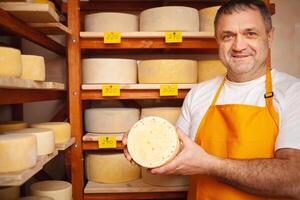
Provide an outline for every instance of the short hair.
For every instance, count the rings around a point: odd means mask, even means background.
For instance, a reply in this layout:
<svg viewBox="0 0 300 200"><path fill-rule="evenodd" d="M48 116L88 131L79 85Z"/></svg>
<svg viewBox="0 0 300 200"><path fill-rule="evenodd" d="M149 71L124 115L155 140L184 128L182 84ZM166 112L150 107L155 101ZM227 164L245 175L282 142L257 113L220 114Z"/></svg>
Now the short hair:
<svg viewBox="0 0 300 200"><path fill-rule="evenodd" d="M214 24L215 30L216 30L218 23L222 14L231 14L234 12L244 11L244 10L248 8L253 9L258 9L264 21L265 27L267 32L271 31L272 27L272 22L271 15L266 5L263 0L231 0L227 2L222 6L221 6L217 13L215 17Z"/></svg>

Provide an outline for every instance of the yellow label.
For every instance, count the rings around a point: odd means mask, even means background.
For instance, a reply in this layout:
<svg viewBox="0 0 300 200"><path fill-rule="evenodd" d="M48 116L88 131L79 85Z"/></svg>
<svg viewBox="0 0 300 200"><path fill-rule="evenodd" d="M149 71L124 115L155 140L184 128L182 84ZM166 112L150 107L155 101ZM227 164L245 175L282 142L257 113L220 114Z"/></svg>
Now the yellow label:
<svg viewBox="0 0 300 200"><path fill-rule="evenodd" d="M168 43L182 43L182 32L165 32L165 42Z"/></svg>
<svg viewBox="0 0 300 200"><path fill-rule="evenodd" d="M178 86L175 84L171 84L173 85L160 85L160 96L178 96Z"/></svg>
<svg viewBox="0 0 300 200"><path fill-rule="evenodd" d="M98 139L98 147L101 148L115 148L117 147L117 143L116 138L115 136L100 136Z"/></svg>
<svg viewBox="0 0 300 200"><path fill-rule="evenodd" d="M112 85L103 85L102 88L102 96L120 96L120 85L116 84Z"/></svg>
<svg viewBox="0 0 300 200"><path fill-rule="evenodd" d="M119 32L104 32L104 43L107 44L114 44L121 43L121 33Z"/></svg>

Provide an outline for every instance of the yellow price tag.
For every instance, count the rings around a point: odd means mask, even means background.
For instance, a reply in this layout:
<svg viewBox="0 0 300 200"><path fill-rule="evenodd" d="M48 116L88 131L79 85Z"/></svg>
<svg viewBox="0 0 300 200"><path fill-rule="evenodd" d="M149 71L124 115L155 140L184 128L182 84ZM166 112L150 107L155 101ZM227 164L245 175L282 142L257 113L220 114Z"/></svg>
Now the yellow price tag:
<svg viewBox="0 0 300 200"><path fill-rule="evenodd" d="M100 136L98 139L98 147L101 148L115 148L117 147L117 143L116 138L115 136Z"/></svg>
<svg viewBox="0 0 300 200"><path fill-rule="evenodd" d="M165 32L165 42L168 43L182 43L182 32Z"/></svg>
<svg viewBox="0 0 300 200"><path fill-rule="evenodd" d="M119 32L104 32L104 43L107 44L114 44L121 43L121 33Z"/></svg>
<svg viewBox="0 0 300 200"><path fill-rule="evenodd" d="M175 84L171 85L160 85L160 96L178 96L178 86Z"/></svg>
<svg viewBox="0 0 300 200"><path fill-rule="evenodd" d="M120 96L120 85L116 84L112 85L103 85L102 88L102 96Z"/></svg>

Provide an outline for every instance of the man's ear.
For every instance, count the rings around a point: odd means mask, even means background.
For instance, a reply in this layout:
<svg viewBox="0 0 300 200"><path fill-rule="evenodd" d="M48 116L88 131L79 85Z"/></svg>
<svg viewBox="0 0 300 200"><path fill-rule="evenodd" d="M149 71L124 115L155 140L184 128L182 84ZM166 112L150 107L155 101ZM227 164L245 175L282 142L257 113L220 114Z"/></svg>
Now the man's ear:
<svg viewBox="0 0 300 200"><path fill-rule="evenodd" d="M268 44L269 48L271 48L274 36L274 33L275 29L273 26L270 31L268 33Z"/></svg>

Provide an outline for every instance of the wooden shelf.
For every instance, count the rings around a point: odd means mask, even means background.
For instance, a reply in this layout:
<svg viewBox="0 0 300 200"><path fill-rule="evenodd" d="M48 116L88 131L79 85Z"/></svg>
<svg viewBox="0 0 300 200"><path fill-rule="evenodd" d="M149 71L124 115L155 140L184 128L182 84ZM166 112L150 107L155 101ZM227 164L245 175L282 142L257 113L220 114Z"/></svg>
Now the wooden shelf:
<svg viewBox="0 0 300 200"><path fill-rule="evenodd" d="M159 90L161 85L175 85L173 84L120 84L120 88L122 92L123 89L128 90ZM103 84L82 84L82 89L85 90L102 90ZM179 90L184 89L190 89L197 84L177 84Z"/></svg>
<svg viewBox="0 0 300 200"><path fill-rule="evenodd" d="M71 30L67 27L64 25L60 23L29 23L28 25L31 27L36 29L45 34L50 35L69 35L71 34Z"/></svg>
<svg viewBox="0 0 300 200"><path fill-rule="evenodd" d="M17 186L21 185L43 168L43 166L56 156L58 153L58 151L56 150L51 154L47 155L38 157L37 162L35 166L29 169L24 170L19 172L5 173L0 173L0 186Z"/></svg>
<svg viewBox="0 0 300 200"><path fill-rule="evenodd" d="M90 142L97 142L99 137L101 136L101 137L105 136L103 137L108 136L115 136L117 141L122 141L123 135L123 133L107 134L101 133L103 134L99 133L100 134L96 133L86 133L83 137L83 141Z"/></svg>
<svg viewBox="0 0 300 200"><path fill-rule="evenodd" d="M56 149L60 151L64 151L65 150L71 146L75 143L75 139L73 136L68 142L61 144L56 144Z"/></svg>
<svg viewBox="0 0 300 200"><path fill-rule="evenodd" d="M98 142L96 141L83 141L82 145L82 149L85 150L100 150L100 149L98 146ZM121 150L123 149L123 145L121 141L117 141L117 146L116 148L108 149L101 149L102 150Z"/></svg>

